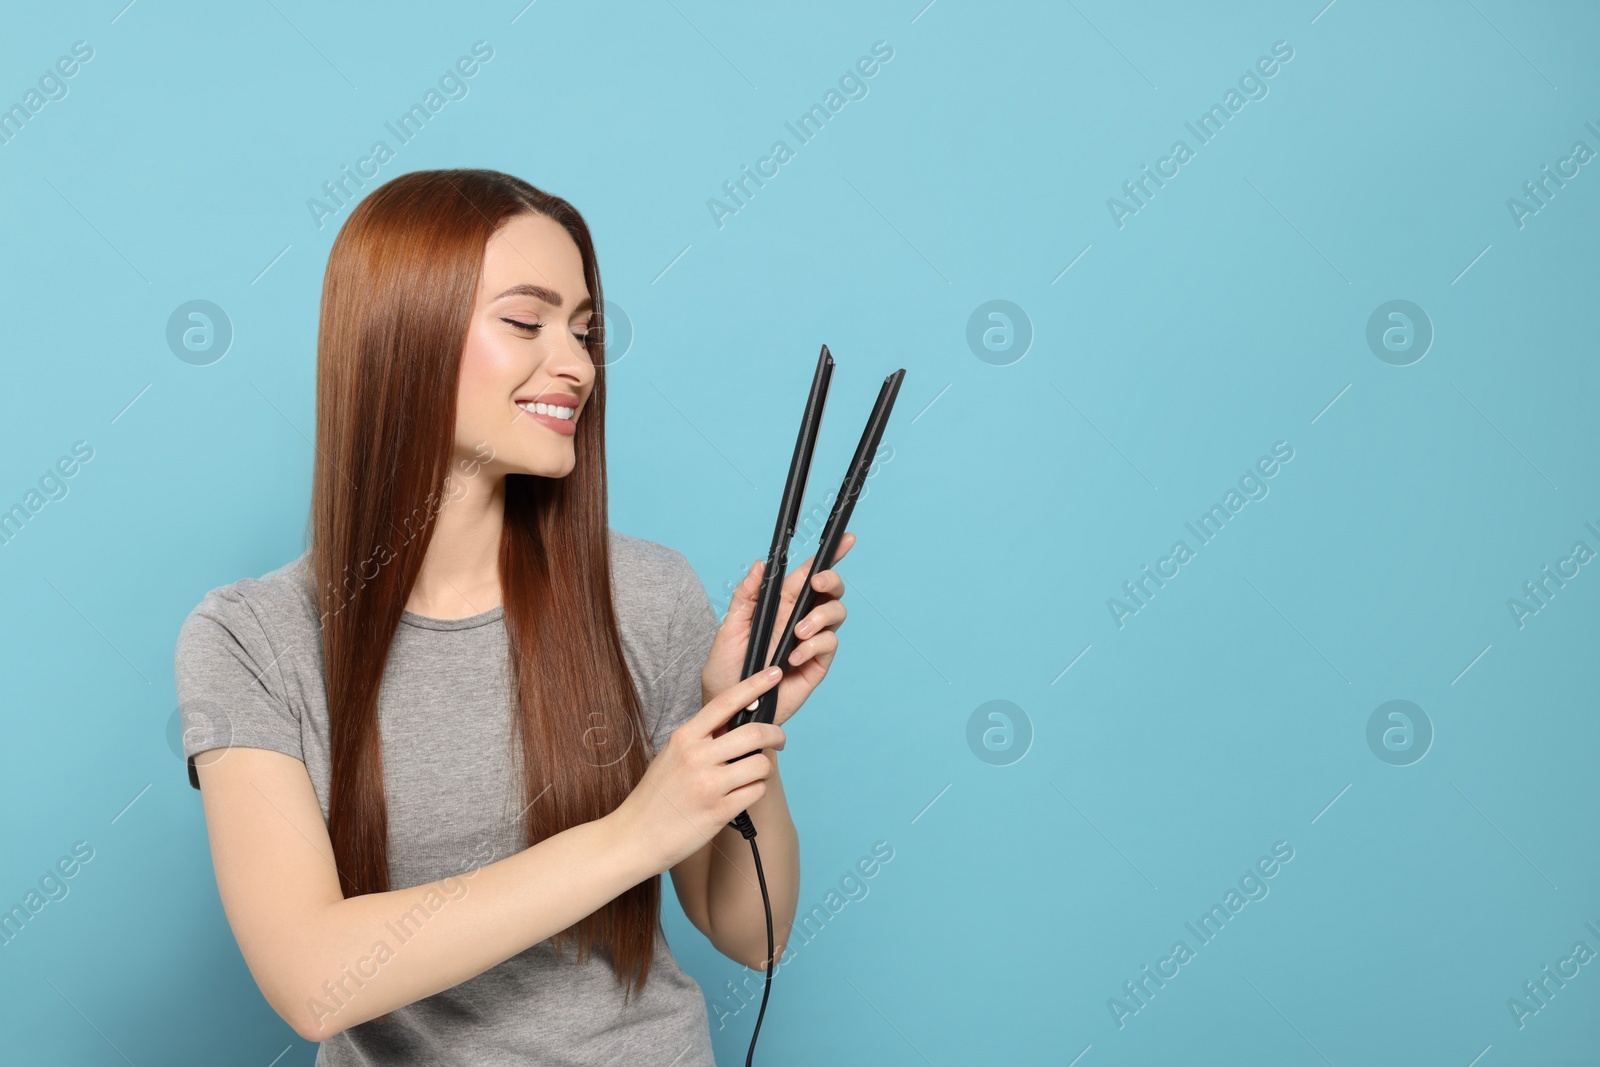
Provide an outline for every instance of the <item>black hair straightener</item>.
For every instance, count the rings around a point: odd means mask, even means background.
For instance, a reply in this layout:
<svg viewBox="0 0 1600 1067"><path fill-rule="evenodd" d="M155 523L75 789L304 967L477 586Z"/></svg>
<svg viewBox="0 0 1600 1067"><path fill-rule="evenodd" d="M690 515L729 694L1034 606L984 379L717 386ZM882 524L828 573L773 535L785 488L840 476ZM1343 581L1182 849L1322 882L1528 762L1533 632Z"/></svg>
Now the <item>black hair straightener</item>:
<svg viewBox="0 0 1600 1067"><path fill-rule="evenodd" d="M741 678L747 678L773 664L785 665L797 642L793 630L814 606L816 595L811 583L817 573L830 569L888 421L905 372L903 367L886 377L818 542L818 550L769 664L765 660L786 575L789 544L795 532L835 362L824 343L821 350L802 420L761 582ZM755 840L756 830L746 810L728 824L750 842L766 915L768 959L763 995L745 1065L750 1066L770 990L774 964L774 937L770 901ZM726 725L729 730L753 721L772 723L776 714L777 686L761 695L754 709L741 708Z"/></svg>

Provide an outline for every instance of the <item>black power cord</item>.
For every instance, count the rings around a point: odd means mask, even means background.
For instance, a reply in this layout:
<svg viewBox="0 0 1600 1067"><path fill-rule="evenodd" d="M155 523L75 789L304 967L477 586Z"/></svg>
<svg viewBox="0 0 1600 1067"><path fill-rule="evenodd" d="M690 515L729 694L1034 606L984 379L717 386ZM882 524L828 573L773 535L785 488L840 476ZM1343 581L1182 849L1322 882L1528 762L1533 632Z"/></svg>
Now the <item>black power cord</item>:
<svg viewBox="0 0 1600 1067"><path fill-rule="evenodd" d="M755 1044L758 1037L771 987L774 964L774 929L769 894L756 842L756 831L747 811L741 813L728 825L738 830L750 845L763 902L766 923L768 955L765 983L759 1011L745 1061L746 1067L752 1067Z"/></svg>

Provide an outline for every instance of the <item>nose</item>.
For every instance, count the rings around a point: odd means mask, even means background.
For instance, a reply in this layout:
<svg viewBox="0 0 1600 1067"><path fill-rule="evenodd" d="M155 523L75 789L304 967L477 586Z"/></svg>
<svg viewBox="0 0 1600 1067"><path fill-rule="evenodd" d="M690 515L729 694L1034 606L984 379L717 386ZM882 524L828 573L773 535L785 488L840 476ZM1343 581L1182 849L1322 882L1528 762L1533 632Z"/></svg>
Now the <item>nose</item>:
<svg viewBox="0 0 1600 1067"><path fill-rule="evenodd" d="M596 371L588 350L577 338L568 334L568 343L558 346L558 350L550 357L545 368L552 379L563 379L580 392L588 389L595 377Z"/></svg>

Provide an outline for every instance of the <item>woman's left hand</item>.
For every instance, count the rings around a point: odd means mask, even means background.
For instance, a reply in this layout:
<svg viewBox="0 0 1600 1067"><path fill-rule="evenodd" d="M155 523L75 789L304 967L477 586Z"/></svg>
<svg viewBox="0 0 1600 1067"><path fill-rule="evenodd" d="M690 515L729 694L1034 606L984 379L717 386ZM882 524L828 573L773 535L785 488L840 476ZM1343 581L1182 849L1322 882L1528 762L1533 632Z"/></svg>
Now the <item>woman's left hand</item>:
<svg viewBox="0 0 1600 1067"><path fill-rule="evenodd" d="M796 712L826 675L838 647L837 631L848 613L841 599L845 589L844 581L834 569L819 572L811 582L816 594L812 609L796 628L798 641L784 665L785 675L776 688L777 699L774 723L781 725ZM703 696L708 699L740 682L765 560L757 560L736 588L725 618L715 637L702 673ZM771 660L815 557L814 553L790 572L784 579L771 638L763 657L762 666ZM848 531L841 538L834 565L845 556L857 539Z"/></svg>

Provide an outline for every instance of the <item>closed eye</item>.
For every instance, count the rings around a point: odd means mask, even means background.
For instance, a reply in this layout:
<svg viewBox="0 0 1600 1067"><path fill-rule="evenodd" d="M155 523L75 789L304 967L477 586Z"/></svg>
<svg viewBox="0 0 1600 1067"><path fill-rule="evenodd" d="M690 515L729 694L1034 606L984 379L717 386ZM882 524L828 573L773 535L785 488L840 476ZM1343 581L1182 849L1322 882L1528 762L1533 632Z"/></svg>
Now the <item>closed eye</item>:
<svg viewBox="0 0 1600 1067"><path fill-rule="evenodd" d="M538 331L543 328L544 323L529 323L503 316L502 321L516 328L537 336ZM592 335L591 331L590 332L574 333L574 336L584 348L588 349Z"/></svg>

